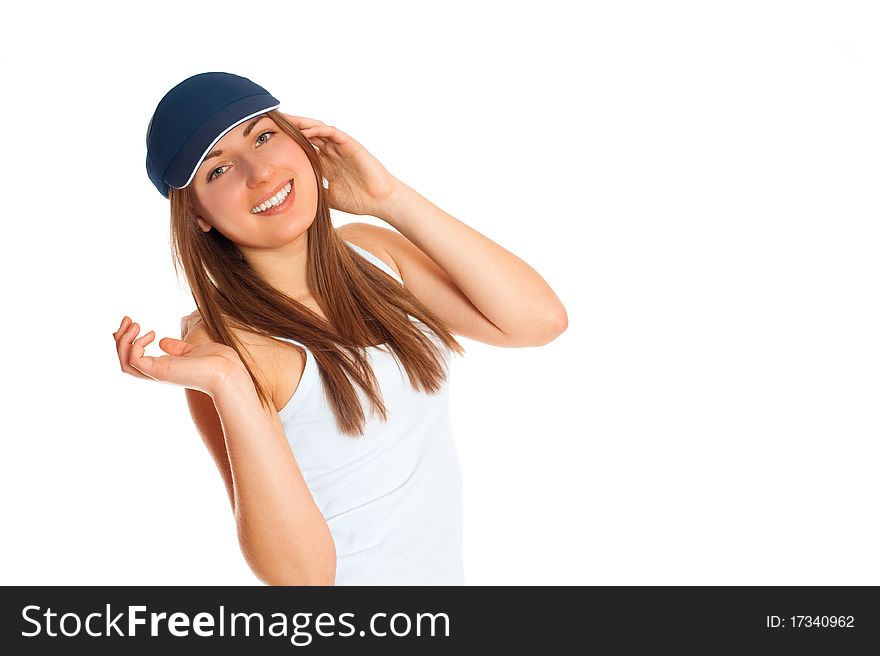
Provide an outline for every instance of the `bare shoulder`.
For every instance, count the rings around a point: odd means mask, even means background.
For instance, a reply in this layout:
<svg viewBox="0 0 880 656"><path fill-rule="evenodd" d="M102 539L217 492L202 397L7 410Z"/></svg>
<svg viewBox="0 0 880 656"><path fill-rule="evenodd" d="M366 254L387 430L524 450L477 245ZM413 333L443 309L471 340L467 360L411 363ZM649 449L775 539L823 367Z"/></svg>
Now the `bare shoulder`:
<svg viewBox="0 0 880 656"><path fill-rule="evenodd" d="M305 366L305 355L298 347L282 342L252 331L231 327L231 331L240 342L254 366L254 374L271 396L277 411L284 407L298 384ZM181 332L183 341L196 345L202 343L213 341L200 318L198 310L181 319Z"/></svg>
<svg viewBox="0 0 880 656"><path fill-rule="evenodd" d="M190 314L181 319L181 339L188 342L195 341L199 342L206 341L212 341L199 314L198 309ZM235 335L235 337L246 346L253 346L260 347L272 343L276 343L275 341L256 332L242 329L233 326L228 329Z"/></svg>
<svg viewBox="0 0 880 656"><path fill-rule="evenodd" d="M337 235L342 239L370 252L391 267L400 278L401 276L399 267L387 248L389 233L393 234L391 230L365 223L357 222L352 222L336 228Z"/></svg>

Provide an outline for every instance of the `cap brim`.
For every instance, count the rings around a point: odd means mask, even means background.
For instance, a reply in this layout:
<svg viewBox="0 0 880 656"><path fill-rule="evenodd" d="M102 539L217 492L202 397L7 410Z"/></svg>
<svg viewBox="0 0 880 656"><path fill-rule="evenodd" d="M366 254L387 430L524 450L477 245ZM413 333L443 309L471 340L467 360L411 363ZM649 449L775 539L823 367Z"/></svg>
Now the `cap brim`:
<svg viewBox="0 0 880 656"><path fill-rule="evenodd" d="M276 108L280 106L280 102L269 94L256 94L236 101L214 112L203 121L183 143L173 159L164 177L166 182L171 186L180 189L189 185L207 155L225 134L242 123Z"/></svg>

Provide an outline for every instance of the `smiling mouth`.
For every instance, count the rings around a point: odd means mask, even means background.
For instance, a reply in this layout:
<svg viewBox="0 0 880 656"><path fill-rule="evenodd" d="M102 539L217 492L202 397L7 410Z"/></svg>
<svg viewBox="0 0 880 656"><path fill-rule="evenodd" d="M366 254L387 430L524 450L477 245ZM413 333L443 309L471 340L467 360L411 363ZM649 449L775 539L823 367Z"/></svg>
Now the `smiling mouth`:
<svg viewBox="0 0 880 656"><path fill-rule="evenodd" d="M295 194L295 184L293 179L289 179L281 188L282 189L288 185L290 185L290 189L283 201L277 205L268 207L261 211L255 212L251 209L251 214L256 215L272 215L283 211L292 204Z"/></svg>

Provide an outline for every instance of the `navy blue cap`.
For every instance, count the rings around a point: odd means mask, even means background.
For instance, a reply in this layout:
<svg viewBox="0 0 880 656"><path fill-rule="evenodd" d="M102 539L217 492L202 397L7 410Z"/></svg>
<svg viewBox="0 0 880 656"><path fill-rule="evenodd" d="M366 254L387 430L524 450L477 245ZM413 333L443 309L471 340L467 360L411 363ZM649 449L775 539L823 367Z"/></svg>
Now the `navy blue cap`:
<svg viewBox="0 0 880 656"><path fill-rule="evenodd" d="M244 77L224 72L206 72L189 77L168 91L158 104L149 124L146 137L146 167L149 178L164 197L169 198L169 186L180 189L188 186L205 157L222 137L233 128L249 119L279 107L281 103L261 86Z"/></svg>

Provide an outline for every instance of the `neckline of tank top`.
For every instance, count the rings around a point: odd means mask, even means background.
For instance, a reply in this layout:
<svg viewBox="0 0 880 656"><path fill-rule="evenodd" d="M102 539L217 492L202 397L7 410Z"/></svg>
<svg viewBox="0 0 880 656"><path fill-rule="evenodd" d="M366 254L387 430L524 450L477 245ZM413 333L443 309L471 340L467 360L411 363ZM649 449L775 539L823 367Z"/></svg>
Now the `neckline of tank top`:
<svg viewBox="0 0 880 656"><path fill-rule="evenodd" d="M296 339L279 336L275 338L297 345L303 349L305 360L304 369L296 388L290 399L278 412L280 418L284 420L294 409L293 402L306 393L303 388L311 388L313 380L319 380L319 376L311 375L313 370L317 371L317 364L310 349ZM405 284L389 265L367 250L348 241L343 240L352 249L369 262L395 279L402 285ZM387 346L387 342L364 347L366 352L378 352L393 355ZM421 326L428 327L424 323L410 315L411 319Z"/></svg>
<svg viewBox="0 0 880 656"><path fill-rule="evenodd" d="M320 382L320 377L317 373L317 364L310 349L296 339L280 337L277 338L295 344L303 349L305 361L304 368L296 388L288 401L278 412L279 418L283 422L293 413L298 405L294 403L311 390L315 382ZM390 350L386 348L387 342L379 345L365 347L366 352L378 352L393 356Z"/></svg>
<svg viewBox="0 0 880 656"><path fill-rule="evenodd" d="M310 349L298 341L291 338L278 337L278 339L295 344L303 349L305 361L303 370L296 388L290 398L278 412L279 418L283 423L292 416L300 405L302 398L312 390L315 386L320 384L320 378L317 363ZM380 345L364 347L367 353L381 353L391 358L395 357L392 351L387 346L387 342ZM448 352L448 348L444 344L443 349Z"/></svg>

